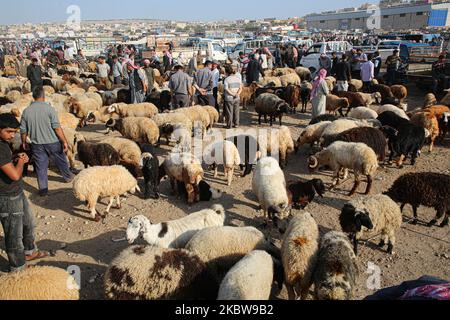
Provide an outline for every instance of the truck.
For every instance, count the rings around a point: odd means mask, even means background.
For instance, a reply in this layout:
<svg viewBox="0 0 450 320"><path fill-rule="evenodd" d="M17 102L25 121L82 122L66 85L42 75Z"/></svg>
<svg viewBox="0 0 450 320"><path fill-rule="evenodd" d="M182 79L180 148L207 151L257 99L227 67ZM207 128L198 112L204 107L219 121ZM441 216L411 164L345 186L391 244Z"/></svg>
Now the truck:
<svg viewBox="0 0 450 320"><path fill-rule="evenodd" d="M310 69L313 73L319 70L319 59L322 54L326 54L331 58L333 52L336 52L339 59L344 54L352 50L353 46L349 42L345 41L331 41L327 42L323 42L317 43L311 46L304 55L301 60L301 65L306 68Z"/></svg>
<svg viewBox="0 0 450 320"><path fill-rule="evenodd" d="M237 60L239 57L239 53L242 52L246 55L248 55L254 52L255 50L260 49L265 47L272 48L273 48L274 44L275 43L271 40L267 39L254 39L252 40L248 39L250 40L245 40L242 42L236 45L231 51L232 51L229 55L229 59L232 60Z"/></svg>

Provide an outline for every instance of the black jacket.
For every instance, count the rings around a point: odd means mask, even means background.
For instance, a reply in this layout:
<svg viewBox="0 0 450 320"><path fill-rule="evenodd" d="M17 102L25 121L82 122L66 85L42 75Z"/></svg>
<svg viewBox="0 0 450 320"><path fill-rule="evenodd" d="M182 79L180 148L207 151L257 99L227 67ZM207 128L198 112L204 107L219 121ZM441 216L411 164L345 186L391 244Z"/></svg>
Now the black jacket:
<svg viewBox="0 0 450 320"><path fill-rule="evenodd" d="M254 82L258 82L259 80L260 74L263 74L264 76L264 72L261 66L257 60L253 59L248 63L246 75L247 77L247 83L250 84Z"/></svg>
<svg viewBox="0 0 450 320"><path fill-rule="evenodd" d="M42 75L42 71L40 66L36 66L32 64L28 66L27 71L27 78L29 79L32 86L33 87L38 86L42 86L43 84Z"/></svg>
<svg viewBox="0 0 450 320"><path fill-rule="evenodd" d="M335 73L336 71L336 80L339 81L349 81L351 78L351 68L349 63L345 61L340 61L340 62L336 64Z"/></svg>

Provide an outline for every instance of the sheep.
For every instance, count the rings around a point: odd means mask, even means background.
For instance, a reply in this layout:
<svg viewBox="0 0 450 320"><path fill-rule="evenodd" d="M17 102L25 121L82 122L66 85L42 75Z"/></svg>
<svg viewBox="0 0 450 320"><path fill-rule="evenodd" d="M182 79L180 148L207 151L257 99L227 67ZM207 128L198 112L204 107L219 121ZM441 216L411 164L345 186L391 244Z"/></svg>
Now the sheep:
<svg viewBox="0 0 450 320"><path fill-rule="evenodd" d="M373 106L369 106L369 108L375 111L380 115L385 112L392 112L403 118L407 120L411 120L410 119L406 113L406 112L393 105L384 105L380 107L381 106L375 106L371 105Z"/></svg>
<svg viewBox="0 0 450 320"><path fill-rule="evenodd" d="M392 92L390 87L386 85L382 84L372 84L370 88L370 92L373 93L379 92L381 94L382 98L383 101L388 100L394 98L394 96Z"/></svg>
<svg viewBox="0 0 450 320"><path fill-rule="evenodd" d="M247 135L244 134L240 135L235 135L227 136L227 141L233 142L240 152L241 162L240 166L243 171L242 177L245 177L251 173L253 169L253 166L261 156L260 147L256 135L249 134Z"/></svg>
<svg viewBox="0 0 450 320"><path fill-rule="evenodd" d="M195 128L204 135L206 131L206 129L210 127L211 123L210 122L211 120L208 112L201 106L192 106L194 107L182 108L178 109L172 112L175 113L180 113L182 114L190 120L191 120L192 126L194 128Z"/></svg>
<svg viewBox="0 0 450 320"><path fill-rule="evenodd" d="M133 194L137 191L140 191L137 180L122 166L111 166L109 167L92 167L84 170L76 176L73 182L73 191L76 198L81 201L87 201L92 217L98 223L103 217L96 211L96 206L99 197L110 197L110 201L105 213L109 213L115 199L116 199L118 208L121 208L120 197L128 192Z"/></svg>
<svg viewBox="0 0 450 320"><path fill-rule="evenodd" d="M208 163L212 164L214 171L214 178L218 178L218 165L223 165L224 169L225 177L227 178L228 186L231 186L234 174L235 167L241 165L241 160L240 156L239 151L235 145L231 142L226 140L217 142L209 146L205 150L204 155Z"/></svg>
<svg viewBox="0 0 450 320"><path fill-rule="evenodd" d="M375 104L380 104L382 101L381 94L378 92L370 94L357 92L359 93L356 94L360 95L364 103L360 106L367 106L365 107Z"/></svg>
<svg viewBox="0 0 450 320"><path fill-rule="evenodd" d="M300 86L301 84L301 80L299 76L295 73L291 73L291 74L284 75L279 77L280 81L281 81L282 87L286 87L290 84Z"/></svg>
<svg viewBox="0 0 450 320"><path fill-rule="evenodd" d="M19 91L16 90L12 90L8 92L5 97L10 103L14 103L20 99L22 95L23 94Z"/></svg>
<svg viewBox="0 0 450 320"><path fill-rule="evenodd" d="M363 88L363 82L360 80L356 79L352 79L350 80L349 81L349 89L347 89L351 92L358 92L362 90Z"/></svg>
<svg viewBox="0 0 450 320"><path fill-rule="evenodd" d="M58 268L46 266L31 266L23 270L15 273L7 274L0 276L0 300L44 301L61 300L79 300L79 292L80 288L75 279L66 270Z"/></svg>
<svg viewBox="0 0 450 320"><path fill-rule="evenodd" d="M418 221L417 210L420 205L430 207L435 209L437 213L436 218L431 221L428 225L430 227L434 226L438 221L441 218L445 215L444 219L440 225L440 227L444 227L449 224L450 210L450 192L448 187L450 184L450 176L443 174L427 172L420 173L412 173L404 175L397 179L389 190L385 194L398 203L401 203L401 209L402 213L406 204L410 204L413 208L414 215L413 224L417 224Z"/></svg>
<svg viewBox="0 0 450 320"><path fill-rule="evenodd" d="M260 140L260 144L262 155L267 155L269 154L273 157L278 157L279 159L280 166L283 170L287 166L288 162L288 155L295 151L295 144L293 139L289 128L285 126L281 126L278 130L271 130L269 137L268 135L266 149L264 144ZM274 154L272 153L278 151L278 154Z"/></svg>
<svg viewBox="0 0 450 320"><path fill-rule="evenodd" d="M366 104L365 100L359 93L349 92L345 92L341 91L343 92L338 92L337 95L341 98L347 98L349 103L349 107L346 116L348 116L348 115L351 110L361 106L365 106ZM344 116L341 109L340 113L343 117Z"/></svg>
<svg viewBox="0 0 450 320"><path fill-rule="evenodd" d="M364 120L362 119L377 119L378 117L378 113L375 111L369 108L365 107L359 107L350 111L349 116L351 118Z"/></svg>
<svg viewBox="0 0 450 320"><path fill-rule="evenodd" d="M290 210L289 201L284 173L279 166L278 162L275 159L268 157L260 159L257 165L253 176L252 187L253 192L256 196L261 207L264 212L264 217L274 221L283 220L289 216Z"/></svg>
<svg viewBox="0 0 450 320"><path fill-rule="evenodd" d="M160 138L158 142L160 144L160 139L164 137L168 144L172 136L176 139L178 143L183 145L189 143L191 139L192 131L193 126L191 120L187 119L184 114L180 113L162 113L154 116L152 119L157 125L160 131Z"/></svg>
<svg viewBox="0 0 450 320"><path fill-rule="evenodd" d="M159 129L155 122L149 118L137 117L134 118L115 119L111 119L105 124L109 131L117 131L122 134L122 136L138 143L150 144L155 145L159 139Z"/></svg>
<svg viewBox="0 0 450 320"><path fill-rule="evenodd" d="M275 118L279 117L280 125L282 125L282 121L283 113L288 113L289 105L284 101L275 95L274 94L266 93L258 97L255 101L255 110L258 114L259 119L258 120L259 125L261 125L261 119L263 115L267 124L267 116L270 116L270 126L272 126Z"/></svg>
<svg viewBox="0 0 450 320"><path fill-rule="evenodd" d="M360 127L356 128L350 129L339 134L333 136L329 136L322 142L322 147L327 147L333 143L337 141L352 142L359 143L363 143L373 149L377 155L380 162L384 162L386 158L386 151L387 143L386 138L381 130L375 128L367 127Z"/></svg>
<svg viewBox="0 0 450 320"><path fill-rule="evenodd" d="M282 76L292 74L297 72L293 69L289 68L275 68L273 71L272 75L276 77L280 77Z"/></svg>
<svg viewBox="0 0 450 320"><path fill-rule="evenodd" d="M82 162L85 168L99 166L109 166L118 165L120 161L120 157L117 151L113 147L108 144L100 143L90 143L85 141L84 139L78 140L80 138L75 138L75 142L77 145L77 151L80 162Z"/></svg>
<svg viewBox="0 0 450 320"><path fill-rule="evenodd" d="M296 152L302 146L306 144L310 144L311 146L315 143L319 141L322 136L324 131L332 122L330 121L324 121L315 124L309 125L301 134L296 144Z"/></svg>
<svg viewBox="0 0 450 320"><path fill-rule="evenodd" d="M405 99L406 99L408 95L408 91L406 87L402 85L394 85L390 87L392 93L395 98L399 100L400 103L403 103Z"/></svg>
<svg viewBox="0 0 450 320"><path fill-rule="evenodd" d="M152 246L133 246L126 249L111 262L105 274L104 285L106 299L117 300L186 300L209 299L217 295L218 283L209 272L204 262L196 255L185 250L161 248Z"/></svg>
<svg viewBox="0 0 450 320"><path fill-rule="evenodd" d="M202 193L199 189L199 183L203 180L204 172L200 161L193 155L189 153L170 153L168 156L160 167L160 179L167 175L169 178L171 183L172 191L176 194L176 181L182 182L186 187L188 198L188 204L192 204L199 201ZM212 192L212 199L218 199L222 196L222 192L212 188L206 191Z"/></svg>
<svg viewBox="0 0 450 320"><path fill-rule="evenodd" d="M446 106L442 105L436 105L424 109L423 111L425 112L429 112L433 114L438 118L441 118L445 113L449 113L450 112L450 108Z"/></svg>
<svg viewBox="0 0 450 320"><path fill-rule="evenodd" d="M2 77L0 77L0 93L5 94L6 94L10 91L15 90L21 91L23 87L23 83L18 79L13 79Z"/></svg>
<svg viewBox="0 0 450 320"><path fill-rule="evenodd" d="M105 123L112 119L116 120L120 118L117 114L113 114L109 113L109 106L105 106L95 111L91 111L87 113L86 122L89 123L94 123L98 121L102 123Z"/></svg>
<svg viewBox="0 0 450 320"><path fill-rule="evenodd" d="M62 129L66 138L68 142L69 147L67 153L67 157L69 161L70 167L71 169L75 169L76 166L75 161L75 157L77 150L76 146L76 142L84 140L84 136L80 133L76 132L74 129L70 128L65 128L63 127Z"/></svg>
<svg viewBox="0 0 450 320"><path fill-rule="evenodd" d="M319 229L316 222L310 213L303 211L292 218L284 237L281 250L282 260L285 272L285 282L288 292L289 300L296 300L296 296L304 300L306 299L313 280L313 274L317 259L319 240Z"/></svg>
<svg viewBox="0 0 450 320"><path fill-rule="evenodd" d="M417 157L420 155L420 151L424 145L427 133L429 134L427 130L421 127L411 123L407 120L398 116L394 113L390 112L383 112L378 119L382 124L383 126L382 130L388 138L389 142L390 155L389 162L392 163L394 157L398 156L400 157L396 165L401 168L403 167L403 162L407 156L412 155L411 165L415 165Z"/></svg>
<svg viewBox="0 0 450 320"><path fill-rule="evenodd" d="M156 200L160 199L159 188L160 180L159 173L159 169L160 165L159 160L156 154L153 146L146 144L141 146L142 153L140 165L138 171L142 166L142 174L144 178L145 187L144 198L148 199L152 198ZM137 171L136 167L131 167L135 172ZM128 170L131 172L129 167Z"/></svg>
<svg viewBox="0 0 450 320"><path fill-rule="evenodd" d="M153 118L159 111L156 106L150 103L129 104L121 103L117 103L112 105L108 108L108 112L111 114L115 113L119 115L120 118L136 117L149 118Z"/></svg>
<svg viewBox="0 0 450 320"><path fill-rule="evenodd" d="M318 179L314 179L306 182L301 181L288 183L288 188L287 186L288 193L289 203L293 208L298 209L305 209L315 198L316 194L323 198L326 191L325 185L322 180Z"/></svg>
<svg viewBox="0 0 450 320"><path fill-rule="evenodd" d="M60 94L55 93L46 97L46 101L59 112L68 112L71 110L67 109L66 108L67 104L66 102L69 98L68 96Z"/></svg>
<svg viewBox="0 0 450 320"><path fill-rule="evenodd" d="M365 194L369 194L371 190L374 176L378 168L378 158L374 151L364 143L352 143L337 141L327 148L310 158L310 169L315 169L320 166L329 165L333 171L337 181L333 182L332 189L339 184L341 169L352 169L355 176L355 184L349 195L350 196L354 195L360 183L359 176L363 175L367 176L367 188Z"/></svg>
<svg viewBox="0 0 450 320"><path fill-rule="evenodd" d="M56 93L55 89L53 87L49 86L43 86L46 97L47 96L51 95Z"/></svg>
<svg viewBox="0 0 450 320"><path fill-rule="evenodd" d="M260 81L256 84L262 87L282 87L282 84L280 78L272 76L266 76L260 80ZM255 87L257 87L256 85Z"/></svg>
<svg viewBox="0 0 450 320"><path fill-rule="evenodd" d="M86 119L89 113L89 112L99 110L102 106L102 102L92 97L88 97L87 95L76 95L69 98L65 103L65 108L68 109L70 113L74 114L77 118L81 119L81 127L84 127L86 123Z"/></svg>
<svg viewBox="0 0 450 320"><path fill-rule="evenodd" d="M326 110L330 113L336 114L337 110L343 117L343 109L345 108L349 108L350 104L349 105L349 100L346 98L341 98L337 96L333 95L327 95L326 106Z"/></svg>
<svg viewBox="0 0 450 320"><path fill-rule="evenodd" d="M304 81L303 81L301 85L300 96L302 104L302 109L301 113L306 113L308 104L310 100L310 97L312 89L312 85L310 82Z"/></svg>
<svg viewBox="0 0 450 320"><path fill-rule="evenodd" d="M325 81L328 87L330 92L332 92L333 91L337 81L336 82L336 78L330 76L326 78L325 77Z"/></svg>
<svg viewBox="0 0 450 320"><path fill-rule="evenodd" d="M325 121L333 122L339 119L337 116L329 114L323 114L325 115L321 115L315 118L310 121L309 125L312 125L317 124L321 122L327 122Z"/></svg>
<svg viewBox="0 0 450 320"><path fill-rule="evenodd" d="M209 106L203 106L203 107L208 113L210 117L210 126L206 129L212 129L212 128L215 124L219 122L220 116L219 112L215 107Z"/></svg>
<svg viewBox="0 0 450 320"><path fill-rule="evenodd" d="M317 266L314 273L314 278L315 296L316 300L349 300L353 299L354 291L359 274L356 256L347 236L341 232L333 231L326 234L322 239L318 255Z"/></svg>
<svg viewBox="0 0 450 320"><path fill-rule="evenodd" d="M134 142L128 139L124 138L108 138L102 140L101 143L109 145L115 149L119 156L120 164L126 168L131 172L134 177L138 177L141 176L141 163L142 153L139 146Z"/></svg>
<svg viewBox="0 0 450 320"><path fill-rule="evenodd" d="M242 87L242 91L240 95L241 104L245 110L250 102L252 101L257 89L259 88L258 84L254 83L253 83L246 87ZM281 81L279 82L280 86L281 86ZM276 79L279 81L277 77Z"/></svg>
<svg viewBox="0 0 450 320"><path fill-rule="evenodd" d="M225 219L225 209L220 205L215 205L210 209L206 209L189 215L180 219L157 224L153 224L144 216L140 215L130 219L127 228L127 241L132 245L141 234L147 244L164 248L180 249L185 248L187 244L197 232L206 228L223 226Z"/></svg>
<svg viewBox="0 0 450 320"><path fill-rule="evenodd" d="M264 251L260 251L256 250L249 253L228 272L221 284L219 289L218 300L230 300L235 301L256 300L260 301L269 300L271 293L273 281L276 277L280 290L282 289L283 281L283 273L280 263Z"/></svg>
<svg viewBox="0 0 450 320"><path fill-rule="evenodd" d="M187 244L186 249L199 257L207 266L216 279L221 282L230 269L237 263L247 254L255 250L261 250L267 252L276 258L280 258L279 250L267 240L262 232L253 227L243 227L243 228L223 226L224 227L214 227L201 230Z"/></svg>
<svg viewBox="0 0 450 320"><path fill-rule="evenodd" d="M370 238L381 233L382 238L379 247L383 248L387 241L388 247L387 252L392 255L396 240L396 233L400 228L403 222L402 215L400 208L392 199L385 195L375 195L373 196L361 197L346 204L341 211L340 222L342 230L349 235L353 241L354 251L358 256L358 241L364 237Z"/></svg>
<svg viewBox="0 0 450 320"><path fill-rule="evenodd" d="M295 70L295 71L299 77L300 77L302 81L310 81L312 78L311 71L309 69L302 67L297 67Z"/></svg>
<svg viewBox="0 0 450 320"><path fill-rule="evenodd" d="M333 122L326 127L323 132L320 140L321 144L327 137L336 135L345 131L348 130L359 127L369 126L369 123L362 120L361 120L340 119Z"/></svg>
<svg viewBox="0 0 450 320"><path fill-rule="evenodd" d="M297 106L300 104L301 94L301 87L294 85L289 84L286 88L285 92L284 99L289 105L293 114L295 114Z"/></svg>
<svg viewBox="0 0 450 320"><path fill-rule="evenodd" d="M440 133L439 122L437 118L433 113L427 112L418 112L411 117L411 123L424 128L425 129L429 131L430 135L431 143L430 142L429 152L431 153L433 150L434 145L436 140L440 135Z"/></svg>
<svg viewBox="0 0 450 320"><path fill-rule="evenodd" d="M69 113L65 112L59 112L58 115L58 117L61 127L72 128L70 129L76 130L80 125L80 120L73 115Z"/></svg>

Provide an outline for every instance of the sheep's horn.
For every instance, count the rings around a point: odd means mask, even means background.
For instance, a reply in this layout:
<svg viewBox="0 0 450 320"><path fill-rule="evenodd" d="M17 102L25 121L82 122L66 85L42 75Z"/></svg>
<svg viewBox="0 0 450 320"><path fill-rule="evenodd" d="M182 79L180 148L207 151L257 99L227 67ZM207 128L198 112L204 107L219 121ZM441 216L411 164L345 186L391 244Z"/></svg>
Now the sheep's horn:
<svg viewBox="0 0 450 320"><path fill-rule="evenodd" d="M316 158L318 157L312 156L309 159L309 168L314 169L318 167L319 163L318 159Z"/></svg>

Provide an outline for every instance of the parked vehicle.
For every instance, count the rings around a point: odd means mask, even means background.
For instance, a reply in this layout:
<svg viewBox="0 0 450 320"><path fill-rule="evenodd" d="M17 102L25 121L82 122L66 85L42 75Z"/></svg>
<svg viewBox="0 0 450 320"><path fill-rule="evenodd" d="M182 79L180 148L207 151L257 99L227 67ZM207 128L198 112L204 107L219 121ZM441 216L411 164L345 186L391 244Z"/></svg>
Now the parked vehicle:
<svg viewBox="0 0 450 320"><path fill-rule="evenodd" d="M329 42L325 42L317 43L311 46L306 53L302 58L300 63L303 67L308 68L313 72L316 72L319 68L319 59L321 54L325 53L331 58L333 52L337 53L338 57L342 57L343 54L350 51L353 47L349 42L345 41L331 41Z"/></svg>
<svg viewBox="0 0 450 320"><path fill-rule="evenodd" d="M235 46L232 52L229 56L230 60L235 60L239 58L239 53L242 52L247 55L252 53L257 49L263 48L266 47L272 48L274 44L272 40L253 39L255 40L247 40L242 42Z"/></svg>

